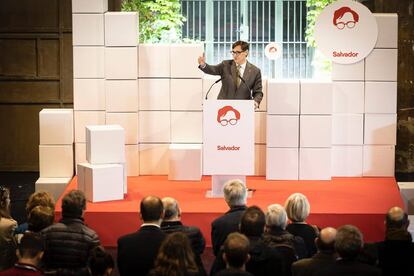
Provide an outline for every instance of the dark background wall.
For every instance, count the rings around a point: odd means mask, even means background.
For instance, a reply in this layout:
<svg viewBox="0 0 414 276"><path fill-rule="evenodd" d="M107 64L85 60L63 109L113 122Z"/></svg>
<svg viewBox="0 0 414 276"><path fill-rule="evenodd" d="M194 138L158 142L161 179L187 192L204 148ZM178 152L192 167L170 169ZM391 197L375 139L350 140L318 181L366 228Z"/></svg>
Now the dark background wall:
<svg viewBox="0 0 414 276"><path fill-rule="evenodd" d="M71 0L0 0L0 137L0 171L38 171L38 150L39 138L38 113L42 108L63 107L72 107L73 103L72 35ZM414 0L361 0L372 12L399 13L399 58L398 81L398 128L396 158L396 169L399 179L414 179ZM121 0L109 0L109 11L119 11Z"/></svg>

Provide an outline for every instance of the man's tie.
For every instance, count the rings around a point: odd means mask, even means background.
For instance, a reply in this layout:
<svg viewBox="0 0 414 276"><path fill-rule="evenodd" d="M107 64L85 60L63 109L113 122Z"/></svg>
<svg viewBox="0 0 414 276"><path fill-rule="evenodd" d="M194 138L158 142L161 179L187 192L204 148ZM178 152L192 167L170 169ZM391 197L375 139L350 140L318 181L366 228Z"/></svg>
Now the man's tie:
<svg viewBox="0 0 414 276"><path fill-rule="evenodd" d="M237 73L236 79L236 83L237 87L239 87L241 79L240 78L240 71L241 65L237 64L236 67L236 75Z"/></svg>

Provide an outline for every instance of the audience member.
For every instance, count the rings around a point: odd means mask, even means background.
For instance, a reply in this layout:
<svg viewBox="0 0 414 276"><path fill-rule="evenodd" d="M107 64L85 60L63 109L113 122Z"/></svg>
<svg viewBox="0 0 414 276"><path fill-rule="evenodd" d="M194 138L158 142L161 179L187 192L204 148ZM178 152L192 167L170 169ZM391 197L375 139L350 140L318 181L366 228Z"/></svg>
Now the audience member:
<svg viewBox="0 0 414 276"><path fill-rule="evenodd" d="M54 210L51 208L47 206L43 206L39 205L39 206L34 207L30 212L28 216L28 231L35 232L39 232L51 225L53 224L54 220Z"/></svg>
<svg viewBox="0 0 414 276"><path fill-rule="evenodd" d="M254 275L245 271L246 264L249 260L250 257L248 252L250 247L248 238L244 235L236 232L229 234L226 239L224 243L223 250L223 258L226 264L226 269L222 270L215 275L220 276L247 276Z"/></svg>
<svg viewBox="0 0 414 276"><path fill-rule="evenodd" d="M71 273L81 275L87 273L87 262L93 248L100 245L99 238L95 231L85 225L83 217L86 206L86 200L82 191L76 190L72 190L62 198L62 218L59 223L54 224L41 231L45 239L45 248L44 261L45 269L49 271L58 271L59 274L67 274Z"/></svg>
<svg viewBox="0 0 414 276"><path fill-rule="evenodd" d="M241 217L243 213L247 208L246 204L247 200L247 191L245 185L239 180L230 180L224 185L223 190L224 194L224 198L227 204L231 208L226 213L212 222L211 238L212 242L213 252L216 257L219 252L220 248L226 239L228 234L238 231Z"/></svg>
<svg viewBox="0 0 414 276"><path fill-rule="evenodd" d="M111 255L105 251L105 249L101 246L97 246L92 250L88 261L88 265L89 271L91 276L109 276L111 275L114 268L114 261Z"/></svg>
<svg viewBox="0 0 414 276"><path fill-rule="evenodd" d="M13 266L17 259L16 256L16 242L13 235L15 230L17 226L17 222L11 217L10 212L10 193L9 189L3 186L0 186L0 271L7 269Z"/></svg>
<svg viewBox="0 0 414 276"><path fill-rule="evenodd" d="M364 263L359 262L357 259L363 247L363 237L359 229L351 225L344 225L338 229L335 241L335 249L340 258L339 258L332 264L327 266L318 273L318 275L323 276L333 275L338 276L346 275L359 276L372 276L381 275L381 271L377 268Z"/></svg>
<svg viewBox="0 0 414 276"><path fill-rule="evenodd" d="M166 235L160 228L160 225L164 215L163 205L160 198L153 196L148 196L143 198L140 205L140 216L143 223L139 231L123 236L118 239L118 267L119 271L122 276L129 275L146 275L152 268L160 246Z"/></svg>
<svg viewBox="0 0 414 276"><path fill-rule="evenodd" d="M199 228L190 226L186 226L182 224L181 219L181 211L178 202L174 198L168 197L164 197L162 201L164 209L164 218L161 224L161 230L168 234L177 232L181 232L185 233L190 240L192 249L195 256L195 260L200 271L205 273L204 267L201 259L201 255L205 248L205 240Z"/></svg>
<svg viewBox="0 0 414 276"><path fill-rule="evenodd" d="M317 252L313 257L300 260L292 264L292 276L308 276L317 275L318 271L322 268L335 262L335 249L334 247L336 234L337 232L335 228L328 227L321 230L319 236L315 241Z"/></svg>
<svg viewBox="0 0 414 276"><path fill-rule="evenodd" d="M14 267L0 273L0 275L8 275L10 276L17 275L21 276L26 275L43 275L43 272L39 269L39 265L43 255L44 251L44 242L43 238L40 234L36 233L31 233L29 232L24 234L18 246L16 253L18 257L18 262L14 266Z"/></svg>
<svg viewBox="0 0 414 276"><path fill-rule="evenodd" d="M310 211L310 205L308 200L306 196L300 193L294 193L288 197L285 203L285 208L288 217L291 223L287 225L286 230L294 236L298 236L303 238L308 253L307 257L312 257L316 253L315 238L318 236L319 232L318 228L316 226L307 224L306 220L309 215Z"/></svg>
<svg viewBox="0 0 414 276"><path fill-rule="evenodd" d="M181 232L176 232L168 235L164 240L161 245L156 258L154 268L150 271L149 276L191 276L204 275L204 273L200 272L196 263L194 259L194 254L188 237L185 233Z"/></svg>

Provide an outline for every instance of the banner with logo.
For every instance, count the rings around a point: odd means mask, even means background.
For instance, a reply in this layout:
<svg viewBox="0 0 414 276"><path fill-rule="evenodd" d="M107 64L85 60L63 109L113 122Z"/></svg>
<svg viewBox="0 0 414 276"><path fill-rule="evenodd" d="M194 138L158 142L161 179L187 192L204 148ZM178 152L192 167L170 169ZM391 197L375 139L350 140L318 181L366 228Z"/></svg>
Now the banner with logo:
<svg viewBox="0 0 414 276"><path fill-rule="evenodd" d="M254 173L254 110L254 104L252 100L205 100L203 107L203 175L253 175Z"/></svg>

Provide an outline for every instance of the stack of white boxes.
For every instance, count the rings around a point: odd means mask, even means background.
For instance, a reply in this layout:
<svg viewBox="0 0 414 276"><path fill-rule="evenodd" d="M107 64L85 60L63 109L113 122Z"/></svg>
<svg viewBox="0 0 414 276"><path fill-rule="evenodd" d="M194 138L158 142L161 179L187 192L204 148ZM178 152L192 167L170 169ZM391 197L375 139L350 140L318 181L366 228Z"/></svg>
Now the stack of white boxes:
<svg viewBox="0 0 414 276"><path fill-rule="evenodd" d="M43 109L39 114L40 145L39 146L39 164L40 176L35 185L35 191L47 191L52 194L55 200L57 200L71 179L74 171L73 158L73 142L74 138L73 131L73 109Z"/></svg>

